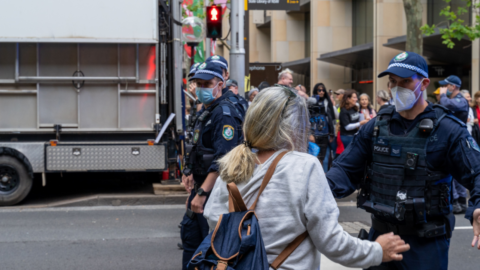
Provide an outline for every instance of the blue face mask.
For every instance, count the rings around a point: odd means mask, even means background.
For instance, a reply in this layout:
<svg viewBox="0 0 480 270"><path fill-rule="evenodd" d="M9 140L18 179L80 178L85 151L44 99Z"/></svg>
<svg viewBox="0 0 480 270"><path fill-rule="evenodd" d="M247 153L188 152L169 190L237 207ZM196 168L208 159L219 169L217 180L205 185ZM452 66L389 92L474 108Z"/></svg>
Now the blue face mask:
<svg viewBox="0 0 480 270"><path fill-rule="evenodd" d="M218 86L218 82L217 85L215 87L211 88L207 88L197 87L196 90L196 94L200 102L206 105L208 105L214 101L216 96L217 94L218 96L218 91L214 97L213 93L214 89Z"/></svg>
<svg viewBox="0 0 480 270"><path fill-rule="evenodd" d="M447 91L446 96L449 97L452 95L452 92L447 89Z"/></svg>

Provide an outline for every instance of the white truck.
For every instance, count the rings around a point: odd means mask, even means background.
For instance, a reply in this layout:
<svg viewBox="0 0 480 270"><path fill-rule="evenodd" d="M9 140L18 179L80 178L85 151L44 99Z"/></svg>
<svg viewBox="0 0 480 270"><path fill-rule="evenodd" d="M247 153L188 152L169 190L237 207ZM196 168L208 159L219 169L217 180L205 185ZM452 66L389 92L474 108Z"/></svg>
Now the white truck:
<svg viewBox="0 0 480 270"><path fill-rule="evenodd" d="M13 205L24 199L31 189L34 174L41 174L44 186L48 173L134 171L166 171L170 162L176 164L175 140L166 138L182 132L181 72L180 14L180 1L154 0L14 0L0 0L0 117L0 205ZM178 115L164 138L158 143L153 142L171 112Z"/></svg>

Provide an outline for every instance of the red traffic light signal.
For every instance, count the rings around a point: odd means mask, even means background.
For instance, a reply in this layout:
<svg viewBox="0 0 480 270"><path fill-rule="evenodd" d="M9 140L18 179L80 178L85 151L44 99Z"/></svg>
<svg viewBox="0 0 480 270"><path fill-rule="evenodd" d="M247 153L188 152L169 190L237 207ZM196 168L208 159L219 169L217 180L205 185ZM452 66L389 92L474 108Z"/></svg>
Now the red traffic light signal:
<svg viewBox="0 0 480 270"><path fill-rule="evenodd" d="M207 38L213 38L211 39L221 38L222 34L222 19L221 8L218 6L207 6L206 9L206 34Z"/></svg>

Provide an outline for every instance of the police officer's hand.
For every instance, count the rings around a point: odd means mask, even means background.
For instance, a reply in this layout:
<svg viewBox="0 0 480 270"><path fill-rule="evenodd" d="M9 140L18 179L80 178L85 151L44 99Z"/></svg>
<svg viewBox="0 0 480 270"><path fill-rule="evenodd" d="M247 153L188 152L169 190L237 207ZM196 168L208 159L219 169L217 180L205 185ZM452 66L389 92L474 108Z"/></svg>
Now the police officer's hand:
<svg viewBox="0 0 480 270"><path fill-rule="evenodd" d="M445 86L446 87L440 87L439 93L440 95L445 94L447 93L447 89L449 89Z"/></svg>
<svg viewBox="0 0 480 270"><path fill-rule="evenodd" d="M188 91L196 98L197 98L196 91L196 84L197 83L193 82L188 86Z"/></svg>
<svg viewBox="0 0 480 270"><path fill-rule="evenodd" d="M309 141L315 143L315 139L313 135L310 135L309 137Z"/></svg>
<svg viewBox="0 0 480 270"><path fill-rule="evenodd" d="M196 213L201 214L203 213L203 207L207 198L206 196L202 196L196 195L192 201L191 204L191 210Z"/></svg>
<svg viewBox="0 0 480 270"><path fill-rule="evenodd" d="M194 183L193 182L193 175L188 176L182 175L182 184L183 184L185 188L188 193L192 193L191 192L193 188Z"/></svg>
<svg viewBox="0 0 480 270"><path fill-rule="evenodd" d="M392 231L391 233L384 234L380 236L375 241L381 245L383 251L383 255L382 262L399 261L403 259L403 255L399 253L407 252L411 247L403 241L398 235L394 235Z"/></svg>
<svg viewBox="0 0 480 270"><path fill-rule="evenodd" d="M476 209L473 214L473 222L472 224L473 228L474 236L472 243L472 247L478 246L477 247L480 251L480 209Z"/></svg>

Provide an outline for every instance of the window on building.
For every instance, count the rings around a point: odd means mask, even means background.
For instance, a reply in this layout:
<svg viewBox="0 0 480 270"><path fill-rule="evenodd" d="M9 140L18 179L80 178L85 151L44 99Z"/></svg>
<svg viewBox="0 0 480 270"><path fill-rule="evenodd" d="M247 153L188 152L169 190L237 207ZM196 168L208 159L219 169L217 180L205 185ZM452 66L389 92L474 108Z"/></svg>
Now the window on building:
<svg viewBox="0 0 480 270"><path fill-rule="evenodd" d="M374 0L356 0L352 2L352 45L354 46L368 43L373 42L373 18Z"/></svg>
<svg viewBox="0 0 480 270"><path fill-rule="evenodd" d="M445 16L441 16L440 13L442 9L449 5L451 7L450 10L456 12L459 7L467 8L465 0L453 0L449 3L447 3L443 0L428 0L428 9L427 16L428 24L430 25L434 24L439 27L447 27L447 21ZM460 19L464 20L466 25L470 25L471 17L471 12L460 15Z"/></svg>

